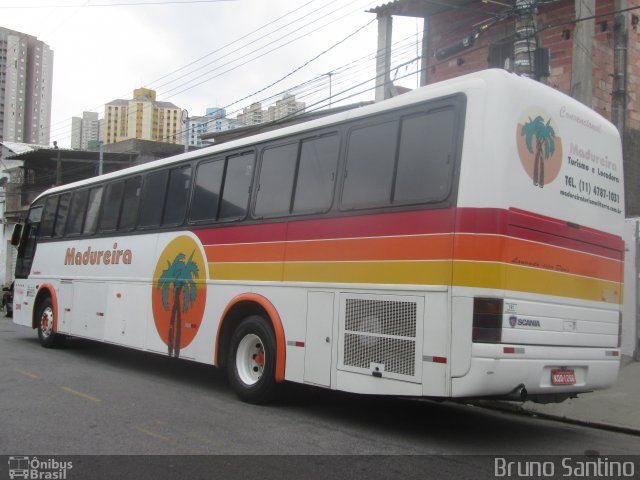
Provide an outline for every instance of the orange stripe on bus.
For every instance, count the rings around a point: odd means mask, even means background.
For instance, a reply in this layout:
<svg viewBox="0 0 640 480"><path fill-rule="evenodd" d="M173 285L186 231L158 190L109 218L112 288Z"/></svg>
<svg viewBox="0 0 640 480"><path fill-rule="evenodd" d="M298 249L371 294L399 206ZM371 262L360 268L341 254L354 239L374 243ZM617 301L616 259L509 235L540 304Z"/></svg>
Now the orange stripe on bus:
<svg viewBox="0 0 640 480"><path fill-rule="evenodd" d="M408 260L431 259L451 259L453 234L443 235L426 235L395 237L340 239L294 242L282 242L229 245L212 245L204 247L209 262L219 263L296 261L349 261L372 260Z"/></svg>
<svg viewBox="0 0 640 480"><path fill-rule="evenodd" d="M567 273L617 282L621 282L623 278L623 267L622 262L612 259L527 241L509 237L480 235L456 235L454 254L455 260L497 261L502 263Z"/></svg>
<svg viewBox="0 0 640 480"><path fill-rule="evenodd" d="M596 278L604 280L621 282L623 278L623 263L613 259L510 237L494 235L473 234L454 235L447 234L394 237L343 239L296 242L283 242L209 246L205 247L208 261L217 264L263 264L254 280L281 280L288 276L283 265L293 262L344 262L417 261L470 260L476 261L497 262Z"/></svg>

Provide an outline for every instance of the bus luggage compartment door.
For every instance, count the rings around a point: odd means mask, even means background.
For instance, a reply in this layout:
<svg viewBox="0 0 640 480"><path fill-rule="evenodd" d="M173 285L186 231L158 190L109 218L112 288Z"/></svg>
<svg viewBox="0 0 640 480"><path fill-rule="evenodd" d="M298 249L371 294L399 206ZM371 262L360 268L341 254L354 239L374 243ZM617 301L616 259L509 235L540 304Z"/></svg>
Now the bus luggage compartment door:
<svg viewBox="0 0 640 480"><path fill-rule="evenodd" d="M333 346L334 293L329 292L313 291L308 293L307 320L307 325L305 349L305 358L304 381L328 387L331 383L332 356Z"/></svg>
<svg viewBox="0 0 640 480"><path fill-rule="evenodd" d="M105 325L107 284L103 282L95 282L80 281L74 282L73 311L71 333L78 336L98 340L103 340Z"/></svg>

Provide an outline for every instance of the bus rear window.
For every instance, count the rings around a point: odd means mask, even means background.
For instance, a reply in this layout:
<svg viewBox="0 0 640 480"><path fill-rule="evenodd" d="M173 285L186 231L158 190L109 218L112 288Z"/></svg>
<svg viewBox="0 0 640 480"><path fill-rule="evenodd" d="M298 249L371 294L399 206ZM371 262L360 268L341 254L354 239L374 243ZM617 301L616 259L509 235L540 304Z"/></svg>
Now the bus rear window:
<svg viewBox="0 0 640 480"><path fill-rule="evenodd" d="M440 201L445 199L449 193L453 168L453 145L455 130L454 126L455 114L451 108L430 113L404 118L401 124L397 171L394 189L393 203L412 203L428 201Z"/></svg>

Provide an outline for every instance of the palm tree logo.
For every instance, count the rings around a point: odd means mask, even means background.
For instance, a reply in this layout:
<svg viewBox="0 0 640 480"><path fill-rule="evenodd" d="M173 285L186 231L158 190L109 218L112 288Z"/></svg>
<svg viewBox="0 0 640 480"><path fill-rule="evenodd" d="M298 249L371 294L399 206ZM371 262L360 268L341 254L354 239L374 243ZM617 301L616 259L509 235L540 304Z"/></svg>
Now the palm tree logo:
<svg viewBox="0 0 640 480"><path fill-rule="evenodd" d="M206 298L206 263L198 245L194 239L189 236L183 235L176 238L165 247L157 263L153 279L152 302L154 320L159 336L167 346L169 356L179 357L182 349L189 345L194 338L200 326L204 313Z"/></svg>
<svg viewBox="0 0 640 480"><path fill-rule="evenodd" d="M167 259L167 267L162 273L156 285L162 292L162 303L165 310L169 311L169 295L170 287L173 286L173 305L171 309L171 314L169 327L168 350L169 356L179 357L182 325L182 312L188 312L189 308L195 301L197 297L197 291L195 281L199 275L199 270L197 265L193 261L194 250L185 264L185 254L180 253L175 257L171 263Z"/></svg>
<svg viewBox="0 0 640 480"><path fill-rule="evenodd" d="M522 126L520 131L520 135L525 137L526 145L528 152L534 154L534 137L535 139L535 156L533 168L533 184L542 188L545 183L545 162L554 155L556 134L551 124L551 118L545 123L543 117L539 115L532 120L529 116L529 121Z"/></svg>
<svg viewBox="0 0 640 480"><path fill-rule="evenodd" d="M562 168L563 150L563 142L557 124L556 119L541 107L531 106L521 112L515 133L516 146L519 159L523 168L529 177L533 180L533 184L541 188L553 182L558 176Z"/></svg>

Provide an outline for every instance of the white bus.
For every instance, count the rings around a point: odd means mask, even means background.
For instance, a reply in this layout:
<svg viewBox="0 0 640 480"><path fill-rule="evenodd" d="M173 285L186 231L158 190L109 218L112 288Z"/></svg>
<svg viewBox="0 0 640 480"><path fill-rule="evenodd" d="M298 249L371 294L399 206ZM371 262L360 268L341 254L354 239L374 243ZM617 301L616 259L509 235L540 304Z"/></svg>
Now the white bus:
<svg viewBox="0 0 640 480"><path fill-rule="evenodd" d="M624 244L622 238L624 216L621 142L614 126L592 110L553 89L500 70L489 70L429 86L380 103L47 190L32 203L20 243L14 294L14 322L37 329L43 347L53 347L69 336L87 338L226 368L233 389L243 401L262 402L270 398L280 382L288 381L359 393L447 398L494 397L558 401L582 392L605 388L614 382L619 366Z"/></svg>

